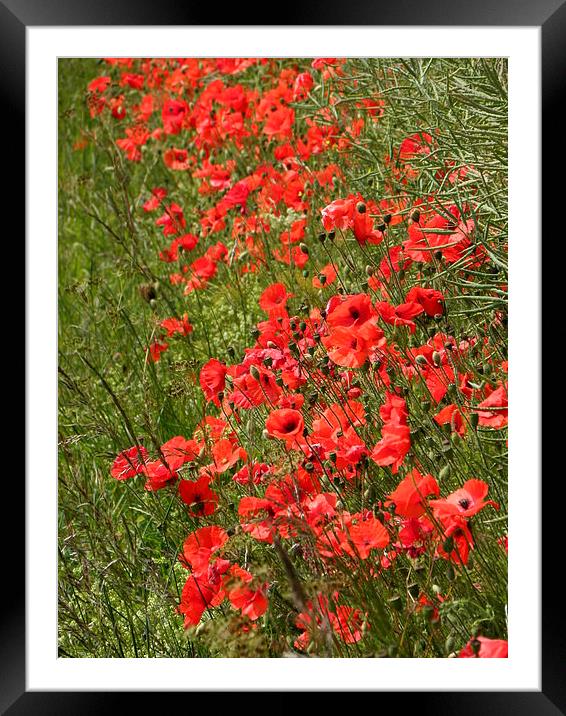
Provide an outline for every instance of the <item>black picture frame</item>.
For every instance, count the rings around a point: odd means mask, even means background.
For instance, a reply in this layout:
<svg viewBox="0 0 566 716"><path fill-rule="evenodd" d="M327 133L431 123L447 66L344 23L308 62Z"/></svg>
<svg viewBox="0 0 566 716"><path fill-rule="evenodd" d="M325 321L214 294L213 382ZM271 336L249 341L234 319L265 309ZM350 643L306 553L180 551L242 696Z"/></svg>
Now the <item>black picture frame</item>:
<svg viewBox="0 0 566 716"><path fill-rule="evenodd" d="M459 0L436 0L380 3L366 0L344 4L326 0L296 9L285 6L286 25L485 26L540 26L542 30L542 128L546 140L542 146L544 176L542 196L543 229L555 231L554 242L561 242L562 181L549 179L550 169L564 162L563 116L558 107L566 86L566 2L562 0L540 0L534 3L523 0ZM25 144L26 26L144 25L209 25L204 4L160 0L159 4L141 0L98 0L94 3L77 0L0 0L0 90L5 166L10 167L9 180L3 192L4 203L18 219L10 241L18 241L25 213L23 148ZM562 543L561 506L552 489L543 490L542 659L542 689L538 692L380 692L376 705L380 710L412 700L420 713L451 714L521 714L552 715L566 712L566 643L564 610L559 582L560 547ZM24 480L5 475L4 504L20 516L3 551L2 610L0 614L0 713L15 716L22 714L94 714L131 705L132 693L76 692L26 692L25 661ZM223 24L243 24L240 4L222 10ZM264 7L254 2L246 5L247 20L265 20ZM545 432L548 447L558 444L551 439L560 429L554 419ZM533 335L533 352L539 349L541 337ZM153 694L143 694L144 700L153 699ZM555 281L547 283L549 294ZM534 374L532 380L543 380ZM187 694L176 694L186 700Z"/></svg>

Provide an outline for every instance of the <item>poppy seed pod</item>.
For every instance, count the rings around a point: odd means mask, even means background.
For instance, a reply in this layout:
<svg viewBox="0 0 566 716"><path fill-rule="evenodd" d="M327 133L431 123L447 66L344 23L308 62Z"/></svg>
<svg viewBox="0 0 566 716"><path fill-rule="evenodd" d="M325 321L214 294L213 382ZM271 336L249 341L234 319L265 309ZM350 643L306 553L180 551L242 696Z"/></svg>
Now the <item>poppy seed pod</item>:
<svg viewBox="0 0 566 716"><path fill-rule="evenodd" d="M308 246L304 243L300 242L299 246L302 252L303 253L307 255L309 254L309 250Z"/></svg>
<svg viewBox="0 0 566 716"><path fill-rule="evenodd" d="M326 275L321 273L320 275L319 273L318 279L321 285L323 286L327 283L327 279Z"/></svg>
<svg viewBox="0 0 566 716"><path fill-rule="evenodd" d="M328 233L328 239L333 240L334 240L336 235L335 232L336 231L332 231Z"/></svg>
<svg viewBox="0 0 566 716"><path fill-rule="evenodd" d="M386 230L387 227L385 223L381 223L377 226L377 230L382 233Z"/></svg>
<svg viewBox="0 0 566 716"><path fill-rule="evenodd" d="M392 215L390 213L383 215L383 221L385 224L389 224L390 223L392 219Z"/></svg>
<svg viewBox="0 0 566 716"><path fill-rule="evenodd" d="M362 202L358 202L356 205L356 209L358 213L362 214L366 213L366 204Z"/></svg>
<svg viewBox="0 0 566 716"><path fill-rule="evenodd" d="M326 240L327 236L325 233L320 233L318 236L318 240L322 243Z"/></svg>
<svg viewBox="0 0 566 716"><path fill-rule="evenodd" d="M417 210L416 210L412 212L411 217L410 217L413 222L418 223L420 219L420 212Z"/></svg>

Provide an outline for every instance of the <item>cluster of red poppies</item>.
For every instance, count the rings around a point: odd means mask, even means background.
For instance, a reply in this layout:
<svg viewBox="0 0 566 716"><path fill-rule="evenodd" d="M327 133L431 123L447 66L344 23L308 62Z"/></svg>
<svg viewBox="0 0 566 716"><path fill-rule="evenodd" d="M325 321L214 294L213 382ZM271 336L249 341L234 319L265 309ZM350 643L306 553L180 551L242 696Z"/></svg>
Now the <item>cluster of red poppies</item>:
<svg viewBox="0 0 566 716"><path fill-rule="evenodd" d="M120 134L115 143L128 161L139 162L161 155L162 169L172 176L170 187L148 187L143 210L166 239L159 252L160 261L173 268L167 279L185 298L197 291L214 292L219 269L260 283L259 307L265 315L253 329L254 342L237 362L213 357L199 366L199 381L207 412L188 438L176 435L151 454L140 444L121 452L110 471L119 481L143 474L147 490L175 489L190 518L204 522L185 539L179 562L189 571L179 607L187 626L196 625L226 599L256 628L270 604L271 580L259 579L233 559L242 538L273 547L295 605L293 644L298 650L329 649L335 640L354 645L377 626L359 601L348 604L349 585L334 588L344 565L351 580L379 580L400 561L448 562L456 570L465 570L476 543L473 520L485 507L500 508L487 496L492 487L487 474L447 475L456 440L478 441L479 430L499 431L507 426L507 359L483 325L475 334L459 335L449 321L447 304L452 279L491 271L491 254L477 237L473 184L476 168L448 163L434 174L446 187L461 184L469 200L457 204L410 190L436 146L436 132L414 131L382 158L388 182L378 199L347 189L349 170L356 165L355 145L366 129L377 126L388 106L379 96L343 98L344 87L352 81L345 60L195 59L107 59L108 73L91 81L87 98L91 116L115 123ZM187 312L159 320L160 335L148 348L148 360L160 362L169 340L199 337L200 318ZM505 642L474 635L459 656L507 656ZM429 609L433 620L440 620L445 598L416 591L413 610ZM427 455L433 437L439 436L448 461L435 478ZM187 210L177 177L194 187L198 205ZM227 524L220 505L236 501L238 524ZM309 590L302 567L317 575L317 589ZM500 310L490 325L505 332L505 315ZM487 366L490 380L479 380L476 365Z"/></svg>

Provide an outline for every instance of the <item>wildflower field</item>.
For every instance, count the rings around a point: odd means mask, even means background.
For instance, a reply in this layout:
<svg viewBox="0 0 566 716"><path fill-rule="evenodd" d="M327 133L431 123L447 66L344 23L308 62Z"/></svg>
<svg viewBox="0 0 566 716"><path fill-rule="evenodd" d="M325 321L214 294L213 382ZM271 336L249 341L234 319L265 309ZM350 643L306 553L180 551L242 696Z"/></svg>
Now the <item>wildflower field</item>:
<svg viewBox="0 0 566 716"><path fill-rule="evenodd" d="M505 59L316 58L282 59L113 58L59 60L59 655L65 657L507 657L507 65Z"/></svg>

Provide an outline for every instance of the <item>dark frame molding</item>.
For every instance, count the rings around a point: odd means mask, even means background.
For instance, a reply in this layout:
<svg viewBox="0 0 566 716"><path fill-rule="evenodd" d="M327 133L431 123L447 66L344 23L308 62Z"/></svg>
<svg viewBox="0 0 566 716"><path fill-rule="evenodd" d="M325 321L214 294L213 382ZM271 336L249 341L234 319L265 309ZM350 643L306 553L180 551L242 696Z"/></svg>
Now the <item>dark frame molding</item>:
<svg viewBox="0 0 566 716"><path fill-rule="evenodd" d="M564 116L559 109L559 102L566 93L566 2L562 0L498 0L459 0L430 0L426 3L356 0L346 6L333 0L316 0L294 13L286 6L285 17L291 24L305 25L508 26L538 26L542 28L542 128L547 140L542 146L542 169L564 167ZM13 155L3 164L10 171L10 181L2 193L8 213L18 217L11 243L20 235L25 208L23 147L25 143L26 26L119 25L206 25L210 16L201 3L180 4L175 0L161 0L157 5L147 0L98 0L91 3L77 0L0 0L0 105L5 150ZM558 573L560 554L557 548L563 540L561 504L548 488L543 495L542 654L542 690L538 692L380 692L377 705L382 711L387 701L393 706L410 699L420 713L497 716L508 714L566 715L566 622ZM131 692L28 692L25 685L25 577L23 553L25 489L18 466L13 477L5 474L6 505L20 505L18 532L4 538L2 606L0 616L0 713L16 716L23 714L97 714L107 709L131 706ZM551 182L549 170L544 176L542 198L543 231L553 229L555 247L563 242L561 234L562 178ZM240 5L222 11L225 25L243 25ZM556 421L547 421L547 444L555 452L561 433ZM253 1L247 17L264 19L264 7ZM543 325L556 325L547 307L557 305L547 299ZM547 281L545 291L548 296L559 281ZM559 378L553 385L553 402L557 402L556 387L565 383ZM534 335L533 350L542 345L542 337ZM154 694L143 694L143 700L153 700ZM178 692L185 706L187 695Z"/></svg>

